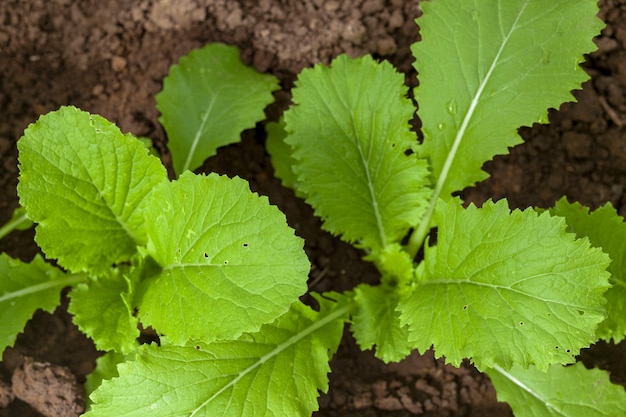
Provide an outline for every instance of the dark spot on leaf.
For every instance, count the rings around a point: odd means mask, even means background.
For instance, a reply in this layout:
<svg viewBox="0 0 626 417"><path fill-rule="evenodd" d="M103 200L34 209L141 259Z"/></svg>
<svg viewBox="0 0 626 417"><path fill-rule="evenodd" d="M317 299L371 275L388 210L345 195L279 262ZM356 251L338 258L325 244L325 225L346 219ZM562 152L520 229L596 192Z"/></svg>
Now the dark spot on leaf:
<svg viewBox="0 0 626 417"><path fill-rule="evenodd" d="M525 325L524 324L524 322L522 321L518 324L521 326Z"/></svg>
<svg viewBox="0 0 626 417"><path fill-rule="evenodd" d="M225 259L224 264L227 265L228 263L227 259L226 261Z"/></svg>
<svg viewBox="0 0 626 417"><path fill-rule="evenodd" d="M208 253L205 252L204 255L205 258L208 258L209 257Z"/></svg>
<svg viewBox="0 0 626 417"><path fill-rule="evenodd" d="M195 348L196 350L200 350L200 346L196 345Z"/></svg>
<svg viewBox="0 0 626 417"><path fill-rule="evenodd" d="M578 314L582 316L583 315L586 313L582 310L578 310Z"/></svg>
<svg viewBox="0 0 626 417"><path fill-rule="evenodd" d="M466 310L468 309L468 305L464 305L463 309Z"/></svg>
<svg viewBox="0 0 626 417"><path fill-rule="evenodd" d="M248 243L243 243L243 247L248 247Z"/></svg>

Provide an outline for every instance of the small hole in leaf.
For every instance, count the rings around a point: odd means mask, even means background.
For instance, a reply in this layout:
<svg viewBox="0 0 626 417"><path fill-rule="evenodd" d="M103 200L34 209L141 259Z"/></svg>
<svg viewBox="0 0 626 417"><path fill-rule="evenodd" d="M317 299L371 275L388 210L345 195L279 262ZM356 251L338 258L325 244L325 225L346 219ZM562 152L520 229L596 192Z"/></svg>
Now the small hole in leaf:
<svg viewBox="0 0 626 417"><path fill-rule="evenodd" d="M224 264L227 265L228 263L227 259L226 261L225 259Z"/></svg>
<svg viewBox="0 0 626 417"><path fill-rule="evenodd" d="M205 258L208 258L209 257L208 253L205 252L204 255Z"/></svg>
<svg viewBox="0 0 626 417"><path fill-rule="evenodd" d="M200 346L196 345L195 348L196 350L200 350Z"/></svg>
<svg viewBox="0 0 626 417"><path fill-rule="evenodd" d="M520 324L518 325L523 326L524 324L524 322L522 321L518 323Z"/></svg>
<svg viewBox="0 0 626 417"><path fill-rule="evenodd" d="M468 305L464 305L463 309L466 310L468 309Z"/></svg>
<svg viewBox="0 0 626 417"><path fill-rule="evenodd" d="M248 247L248 243L243 243L243 247Z"/></svg>
<svg viewBox="0 0 626 417"><path fill-rule="evenodd" d="M566 352L569 353L572 351L569 349L567 349Z"/></svg>
<svg viewBox="0 0 626 417"><path fill-rule="evenodd" d="M555 349L559 349L559 346L555 346Z"/></svg>

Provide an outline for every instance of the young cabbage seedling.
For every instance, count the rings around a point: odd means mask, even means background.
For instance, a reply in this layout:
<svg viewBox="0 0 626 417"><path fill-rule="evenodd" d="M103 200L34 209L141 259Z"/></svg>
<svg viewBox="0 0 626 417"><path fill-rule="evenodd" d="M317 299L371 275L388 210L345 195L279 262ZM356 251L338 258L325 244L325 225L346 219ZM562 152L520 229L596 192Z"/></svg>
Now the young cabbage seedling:
<svg viewBox="0 0 626 417"><path fill-rule="evenodd" d="M284 122L269 125L268 146L279 177L314 208L326 229L362 250L382 273L379 286L362 284L347 293L313 294L320 306L317 312L297 300L306 289L308 266L301 244L277 209L249 190L244 180L190 173L220 146L237 140L241 130L260 120L277 80L242 67L234 49L217 43L192 53L173 68L157 101L168 136L176 179L170 182L161 163L136 139L100 117L68 107L41 117L20 140L20 201L37 227L36 241L65 271L52 267L39 258L27 265L0 255L0 267L5 273L0 304L4 315L21 316L19 326L1 328L6 346L10 345L34 309L55 306L60 288L72 285L70 309L79 327L106 353L88 383L92 404L87 416L307 416L317 409L317 393L328 389L329 360L339 344L346 322L363 350L373 348L384 362L401 360L413 350L433 350L456 366L466 357L492 378L500 399L509 403L517 416L572 415L570 410L589 410L603 417L626 413L624 389L611 384L606 373L572 364L578 351L599 339L624 339L624 221L609 204L593 212L563 199L551 210L510 210L506 200L465 207L455 193L487 177L482 164L520 142L517 127L547 120L547 109L572 99L570 92L588 78L578 65L602 26L593 0L557 0L548 4L538 0L439 0L422 3L424 15L418 20L423 40L413 46L420 84L415 91L424 140L419 144L408 123L415 111L400 74L387 62L340 56L329 66L317 65L300 73ZM161 336L161 345L137 345L137 323L153 326ZM226 109L249 115L244 123L229 121ZM45 303L23 297L46 293Z"/></svg>

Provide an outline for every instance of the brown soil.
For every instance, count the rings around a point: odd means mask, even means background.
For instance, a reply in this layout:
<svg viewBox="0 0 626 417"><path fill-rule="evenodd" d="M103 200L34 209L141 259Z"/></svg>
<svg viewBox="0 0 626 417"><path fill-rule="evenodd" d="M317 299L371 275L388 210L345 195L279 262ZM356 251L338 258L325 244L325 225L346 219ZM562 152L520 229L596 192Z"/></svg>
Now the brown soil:
<svg viewBox="0 0 626 417"><path fill-rule="evenodd" d="M151 137L168 165L165 134L158 124L154 98L169 67L192 49L216 40L240 46L244 61L279 77L285 90L276 94L277 104L268 109L268 117L275 120L290 100L288 92L298 70L345 52L354 56L370 53L391 60L415 84L408 46L417 39L418 31L412 20L420 13L416 3L402 0L261 0L257 2L241 0L143 0L131 2L120 0L5 0L0 3L0 132L0 225L6 221L17 204L16 142L27 125L40 115L69 103L117 122L122 130ZM608 25L598 40L599 51L590 56L585 68L593 77L576 96L580 102L564 106L551 114L551 125L521 129L527 143L486 165L492 178L463 194L467 200L480 203L488 198L508 198L513 207L550 206L563 194L594 208L610 200L623 216L626 212L626 0L603 0L601 16ZM431 353L414 354L400 364L385 366L369 352L361 352L347 332L332 365L329 394L320 396L320 410L314 416L511 416L509 406L497 402L490 381L468 364L457 370L434 359ZM0 416L74 416L83 400L78 385L93 368L98 353L73 325L63 306L53 315L37 313L13 349L6 350L0 369ZM276 180L263 146L263 128L244 132L242 143L224 148L202 168L248 179L254 190L267 196L285 212L291 225L306 241L306 249L312 264L311 280L316 291L351 289L358 282L376 282L377 274L372 266L361 261L359 252L320 230L318 221L307 206ZM600 344L582 355L586 364L609 369L614 382L626 383L626 345ZM0 250L28 261L36 252L31 231L15 232L0 242Z"/></svg>

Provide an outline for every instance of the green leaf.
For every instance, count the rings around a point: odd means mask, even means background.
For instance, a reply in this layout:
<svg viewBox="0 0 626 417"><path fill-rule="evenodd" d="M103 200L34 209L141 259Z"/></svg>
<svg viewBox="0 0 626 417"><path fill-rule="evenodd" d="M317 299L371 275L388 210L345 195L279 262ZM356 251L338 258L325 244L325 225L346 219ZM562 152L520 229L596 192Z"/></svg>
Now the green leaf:
<svg viewBox="0 0 626 417"><path fill-rule="evenodd" d="M586 369L580 362L572 366L551 365L546 372L542 372L533 367L526 370L516 366L507 372L501 368L491 369L487 371L496 389L499 400L508 402L517 417L613 417L626 415L626 394L623 387L610 382L608 374L604 371L596 369Z"/></svg>
<svg viewBox="0 0 626 417"><path fill-rule="evenodd" d="M193 338L207 342L219 339L232 339L244 332L257 331L262 324L272 321L287 310L307 289L306 283L310 266L303 248L303 242L286 223L284 215L265 198L252 193L244 180L216 175L198 176L186 171L177 181L161 184L154 192L146 219L149 230L148 252L162 268L162 273L144 283L145 292L139 304L142 322L151 325L164 334L175 344L181 344Z"/></svg>
<svg viewBox="0 0 626 417"><path fill-rule="evenodd" d="M348 242L375 250L402 239L410 228L421 219L431 191L427 188L428 173L425 161L417 159L415 154L405 154L417 146L416 137L410 130L408 121L412 118L415 108L406 96L407 90L403 84L404 78L388 62L376 63L369 55L355 60L343 55L335 59L329 67L319 65L301 72L292 93L294 104L284 115L288 134L286 141L294 149L293 157L299 162L293 167L299 181L298 190L308 196L306 200L324 221L324 228Z"/></svg>
<svg viewBox="0 0 626 417"><path fill-rule="evenodd" d="M88 396L99 387L104 380L108 380L119 375L117 371L117 365L123 362L127 359L125 355L114 351L110 351L96 359L96 368L91 373L87 375L86 381L84 385L86 395Z"/></svg>
<svg viewBox="0 0 626 417"><path fill-rule="evenodd" d="M617 343L624 339L626 335L626 224L623 219L609 203L590 213L588 208L584 207L577 203L571 204L563 197L550 212L555 215L564 217L570 230L580 237L587 237L593 246L601 248L612 260L608 270L611 274L610 282L612 286L606 293L608 318L600 326L598 330L598 336L608 341L612 339Z"/></svg>
<svg viewBox="0 0 626 417"><path fill-rule="evenodd" d="M279 122L269 122L266 126L267 133L266 146L266 151L270 154L275 176L281 180L282 185L293 190L301 199L306 197L298 192L297 179L292 167L298 163L292 156L292 147L285 142L286 135L284 119L282 117Z"/></svg>
<svg viewBox="0 0 626 417"><path fill-rule="evenodd" d="M136 360L119 365L119 377L103 383L92 395L94 405L86 417L175 416L222 416L255 417L310 416L317 407L318 390L326 392L328 388L327 374L330 370L328 362L338 346L349 309L348 305L320 299L321 309L318 313L298 302L293 305L290 311L271 324L264 325L258 333L244 335L238 340L214 342L208 345L200 344L188 347L168 346L144 346Z"/></svg>
<svg viewBox="0 0 626 417"><path fill-rule="evenodd" d="M434 195L448 198L451 194L486 178L487 174L481 170L482 164L497 155L508 153L508 148L522 142L517 133L518 126L531 126L534 122L547 123L547 108L559 108L561 103L574 100L570 92L590 77L577 65L584 60L583 55L597 49L591 38L599 34L603 24L596 16L598 9L596 0L461 0L423 2L423 15L418 21L422 40L412 46L420 82L415 94L418 103L424 141L419 155L430 158L434 176L439 181Z"/></svg>
<svg viewBox="0 0 626 417"><path fill-rule="evenodd" d="M71 300L68 311L74 315L73 320L80 330L93 340L98 350L105 351L113 350L125 354L130 353L138 348L137 339L139 335L137 318L133 316L134 309L130 301L132 296L132 286L128 268L115 269L109 274L76 286L70 294Z"/></svg>
<svg viewBox="0 0 626 417"><path fill-rule="evenodd" d="M243 130L254 127L255 123L264 119L264 108L273 101L272 91L279 89L277 77L267 74L260 74L240 61L238 48L219 43L214 43L192 51L188 55L181 58L179 64L171 67L170 73L164 80L163 91L156 96L157 107L161 114L160 121L167 132L174 170L178 175L187 170L192 170L202 165L205 159L215 154L218 147L239 141L240 135Z"/></svg>
<svg viewBox="0 0 626 417"><path fill-rule="evenodd" d="M439 226L436 246L426 247L422 281L412 294L401 301L402 321L409 324L412 342L423 352L433 345L437 355L458 366L464 357L471 358L479 370L498 365L509 369L514 363L525 368L533 363L542 371L550 364L572 362L580 349L596 341L595 328L605 317L603 293L608 289L608 256L598 249L591 247L587 239L575 240L573 234L567 233L565 220L545 214L540 215L531 210L510 212L506 200L495 203L488 201L480 209L472 205L463 210L457 198L447 203L441 199L434 217Z"/></svg>
<svg viewBox="0 0 626 417"><path fill-rule="evenodd" d="M18 334L23 331L27 322L38 309L52 313L60 303L60 293L64 287L74 285L84 280L83 276L69 275L65 274L60 270L44 262L42 258L38 255L29 263L14 259L5 254L0 254L0 324L0 354L7 347L12 346Z"/></svg>
<svg viewBox="0 0 626 417"><path fill-rule="evenodd" d="M20 175L18 190L21 205L26 208L29 218L37 223L35 240L48 257L57 259L60 265L73 272L87 271L98 273L107 269L113 264L128 260L136 251L136 244L145 244L146 234L143 219L146 197L157 184L167 179L166 172L159 159L148 155L147 149L131 135L123 135L116 126L99 116L90 114L71 107L64 107L41 117L36 123L29 126L18 143Z"/></svg>
<svg viewBox="0 0 626 417"><path fill-rule="evenodd" d="M357 306L353 317L352 332L362 350L371 349L375 344L376 348L375 355L386 363L399 361L408 356L413 348L412 344L408 342L409 336L408 326L400 324L400 313L396 310L399 299L398 294L383 286L373 287L362 283L355 290L355 299Z"/></svg>

